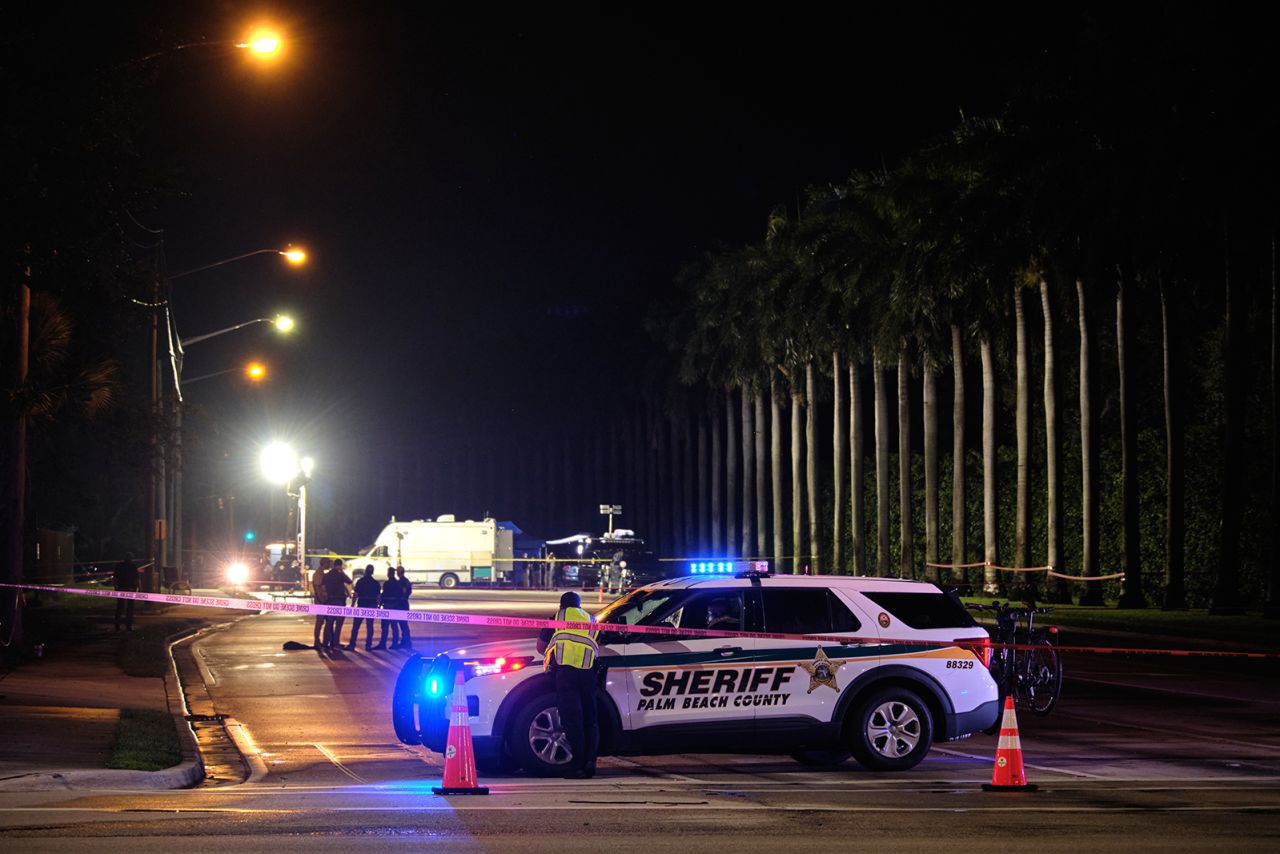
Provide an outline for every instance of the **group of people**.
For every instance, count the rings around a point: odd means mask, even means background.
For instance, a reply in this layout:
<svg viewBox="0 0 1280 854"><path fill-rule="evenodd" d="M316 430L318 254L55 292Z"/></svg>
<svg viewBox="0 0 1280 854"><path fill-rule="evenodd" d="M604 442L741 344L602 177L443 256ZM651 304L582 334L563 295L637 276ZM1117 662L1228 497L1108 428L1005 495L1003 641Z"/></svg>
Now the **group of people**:
<svg viewBox="0 0 1280 854"><path fill-rule="evenodd" d="M343 559L322 558L311 580L311 592L315 604L345 606L351 604L359 608L379 608L391 610L408 610L412 587L403 567L388 567L387 578L381 582L375 578L373 565L367 565L355 582L345 573ZM380 642L373 644L374 617L355 617L348 643L344 647L341 640L344 617L316 615L314 630L314 648L355 650L362 623L367 624L365 650L409 648L413 646L408 622L404 620L381 619ZM392 640L388 646L388 633Z"/></svg>

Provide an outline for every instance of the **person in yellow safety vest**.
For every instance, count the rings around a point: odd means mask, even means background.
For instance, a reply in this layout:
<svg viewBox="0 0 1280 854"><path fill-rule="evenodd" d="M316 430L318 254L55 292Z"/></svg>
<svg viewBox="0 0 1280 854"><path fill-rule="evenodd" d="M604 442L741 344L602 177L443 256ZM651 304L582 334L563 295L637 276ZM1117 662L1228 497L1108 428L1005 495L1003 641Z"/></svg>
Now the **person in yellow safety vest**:
<svg viewBox="0 0 1280 854"><path fill-rule="evenodd" d="M539 640L545 644L544 668L553 675L561 726L569 743L572 754L565 778L584 779L594 776L599 738L597 700L596 694L599 680L596 666L598 655L597 630L560 628L555 630L543 629ZM554 619L558 621L590 623L594 620L581 606L579 594L571 590L562 595L559 608Z"/></svg>

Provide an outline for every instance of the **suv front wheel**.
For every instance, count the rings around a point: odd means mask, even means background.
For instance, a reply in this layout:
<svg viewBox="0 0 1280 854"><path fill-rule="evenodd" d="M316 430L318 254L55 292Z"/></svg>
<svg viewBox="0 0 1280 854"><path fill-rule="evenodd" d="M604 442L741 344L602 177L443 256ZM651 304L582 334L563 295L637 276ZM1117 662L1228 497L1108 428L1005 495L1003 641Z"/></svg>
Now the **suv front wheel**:
<svg viewBox="0 0 1280 854"><path fill-rule="evenodd" d="M543 777L563 775L572 759L572 752L561 724L555 694L548 692L534 695L520 707L511 724L508 734L508 749L512 758L531 775Z"/></svg>
<svg viewBox="0 0 1280 854"><path fill-rule="evenodd" d="M863 767L873 771L901 771L910 769L919 763L929 751L932 741L933 723L927 704L916 694L904 688L886 688L874 692L859 704L852 719L851 747L854 757Z"/></svg>

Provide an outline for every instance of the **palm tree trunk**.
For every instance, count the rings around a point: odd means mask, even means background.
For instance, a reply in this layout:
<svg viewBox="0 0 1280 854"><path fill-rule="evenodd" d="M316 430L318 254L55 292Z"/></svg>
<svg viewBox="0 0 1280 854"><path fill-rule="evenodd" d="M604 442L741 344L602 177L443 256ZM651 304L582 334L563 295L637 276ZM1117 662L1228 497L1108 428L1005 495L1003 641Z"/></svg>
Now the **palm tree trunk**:
<svg viewBox="0 0 1280 854"><path fill-rule="evenodd" d="M775 571L781 571L786 552L784 539L783 510L784 491L783 486L782 429L782 404L777 369L770 368L770 395L771 423L770 437L772 522L772 536L774 560L773 567Z"/></svg>
<svg viewBox="0 0 1280 854"><path fill-rule="evenodd" d="M1062 520L1061 489L1058 474L1060 451L1058 433L1055 341L1048 283L1043 277L1039 283L1043 322L1044 354L1044 374L1043 385L1046 445L1047 535L1047 564L1059 572L1062 568ZM1069 604L1071 597L1066 580L1056 578L1048 585L1051 601Z"/></svg>
<svg viewBox="0 0 1280 854"><path fill-rule="evenodd" d="M698 527L697 550L702 553L710 546L709 502L710 498L710 463L708 456L707 416L700 413L697 424L698 486Z"/></svg>
<svg viewBox="0 0 1280 854"><path fill-rule="evenodd" d="M1276 515L1280 506L1280 444L1280 411L1277 393L1277 381L1280 376L1280 352L1277 348L1276 240L1273 232L1271 240L1271 272L1272 284L1270 389L1271 405L1271 421L1270 434L1272 465L1270 492L1272 543L1270 554L1271 571L1269 575L1268 594L1263 610L1263 616L1271 618L1280 617L1280 519Z"/></svg>
<svg viewBox="0 0 1280 854"><path fill-rule="evenodd" d="M897 373L898 419L899 483L900 547L899 578L914 578L913 529L910 436L909 387L909 368L905 355L900 353Z"/></svg>
<svg viewBox="0 0 1280 854"><path fill-rule="evenodd" d="M721 507L723 458L721 452L721 440L723 432L720 422L720 410L717 401L710 406L711 416L711 531L710 542L712 554L717 556L721 554L721 542L722 520Z"/></svg>
<svg viewBox="0 0 1280 854"><path fill-rule="evenodd" d="M938 440L937 389L937 373L932 359L926 355L923 364L923 439L924 447L926 562L932 564L940 563L939 540ZM929 567L927 578L935 582L941 582L940 570L936 567Z"/></svg>
<svg viewBox="0 0 1280 854"><path fill-rule="evenodd" d="M726 469L726 492L725 501L726 521L724 531L724 550L722 554L726 556L731 555L737 550L737 499L739 486L738 475L738 447L733 388L727 388L725 394L726 445L725 451Z"/></svg>
<svg viewBox="0 0 1280 854"><path fill-rule="evenodd" d="M849 431L850 441L851 545L853 552L853 571L855 575L866 575L864 455L864 433L862 417L862 406L863 396L858 363L851 359L849 363Z"/></svg>
<svg viewBox="0 0 1280 854"><path fill-rule="evenodd" d="M1082 468L1082 480L1083 570L1081 575L1095 577L1099 575L1098 542L1098 487L1094 467L1097 456L1096 416L1093 410L1090 371L1090 359L1092 343L1089 337L1085 288L1082 279L1076 279L1080 336L1080 369L1079 373ZM1087 582L1080 600L1081 604L1102 605L1101 583Z"/></svg>
<svg viewBox="0 0 1280 854"><path fill-rule="evenodd" d="M810 571L814 574L820 573L820 543L818 533L818 491L819 487L817 464L816 416L817 409L814 364L810 358L806 363L806 445L809 543L809 554L812 561Z"/></svg>
<svg viewBox="0 0 1280 854"><path fill-rule="evenodd" d="M1128 365L1126 359L1126 348L1129 338L1129 315L1125 308L1126 289L1124 276L1121 272L1118 282L1116 304L1116 325L1122 460L1124 552L1124 580L1119 605L1126 608L1142 608L1146 605L1142 587L1140 558L1137 462L1137 439L1133 413L1130 408Z"/></svg>
<svg viewBox="0 0 1280 854"><path fill-rule="evenodd" d="M766 513L768 478L766 467L766 440L764 394L758 383L754 391L755 430L754 435L755 450L756 544L755 555L761 559L767 554L767 524Z"/></svg>
<svg viewBox="0 0 1280 854"><path fill-rule="evenodd" d="M998 506L996 498L997 474L995 370L992 347L989 335L984 332L980 342L980 351L983 379L983 456L984 514L984 559L987 563L984 572L984 592L996 595L1000 590L999 572L993 566L999 563L998 544Z"/></svg>
<svg viewBox="0 0 1280 854"><path fill-rule="evenodd" d="M1244 612L1239 582L1240 535L1242 525L1243 505L1241 490L1235 486L1241 482L1244 463L1244 432L1247 360L1244 317L1247 308L1239 279L1230 266L1230 255L1233 249L1228 235L1227 246L1225 338L1223 342L1225 399L1223 415L1221 484L1222 484L1220 539L1217 578L1209 612L1215 615L1236 615Z"/></svg>
<svg viewBox="0 0 1280 854"><path fill-rule="evenodd" d="M741 412L742 434L741 444L742 456L742 492L741 543L738 556L745 557L751 555L751 535L753 511L753 488L755 480L754 459L755 442L752 404L750 390L744 382L741 386Z"/></svg>
<svg viewBox="0 0 1280 854"><path fill-rule="evenodd" d="M689 554L693 547L695 532L694 487L695 455L688 406L681 408L679 424L681 454L682 504L681 555Z"/></svg>
<svg viewBox="0 0 1280 854"><path fill-rule="evenodd" d="M1166 571L1163 609L1168 610L1185 610L1187 606L1184 570L1185 563L1184 536L1184 439L1179 388L1180 368L1171 333L1170 315L1164 287L1162 282L1160 291L1161 307L1163 363L1164 407L1166 434L1166 479L1167 483L1166 530Z"/></svg>
<svg viewBox="0 0 1280 854"><path fill-rule="evenodd" d="M832 541L832 572L838 574L844 571L842 560L843 485L845 444L844 427L844 413L842 389L845 380L838 351L832 351L833 387L833 408L832 412L833 424L833 518Z"/></svg>
<svg viewBox="0 0 1280 854"><path fill-rule="evenodd" d="M1030 393L1026 325L1022 286L1015 284L1014 293L1016 343L1016 408L1015 417L1017 460L1014 561L1017 568L1030 566L1029 513ZM1025 580L1029 591L1034 589L1034 576L1026 573Z"/></svg>
<svg viewBox="0 0 1280 854"><path fill-rule="evenodd" d="M683 520L685 513L683 505L681 460L682 448L677 419L672 415L659 424L667 440L667 458L669 477L667 488L662 491L664 502L670 509L668 522L670 526L670 554L683 555Z"/></svg>
<svg viewBox="0 0 1280 854"><path fill-rule="evenodd" d="M889 576L890 553L888 489L889 473L889 458L888 431L889 423L887 393L884 382L882 366L877 356L873 362L873 375L875 406L876 479L877 529L876 575L883 577Z"/></svg>
<svg viewBox="0 0 1280 854"><path fill-rule="evenodd" d="M8 419L5 452L0 457L6 463L3 478L4 487L0 492L0 511L3 515L3 528L0 533L3 550L0 554L4 562L0 579L11 584L24 583L25 535L25 507L27 463L27 414L21 408ZM14 349L10 380L15 391L22 389L27 383L29 367L31 287L31 266L24 263L22 279L17 286ZM19 605L16 591L9 591L9 595L0 595L0 626L8 628L6 643L21 645L25 636L22 617L24 611Z"/></svg>
<svg viewBox="0 0 1280 854"><path fill-rule="evenodd" d="M802 507L803 485L802 434L802 394L793 375L791 398L791 498L793 566L793 572L799 574L803 565L803 537L802 532L803 514Z"/></svg>
<svg viewBox="0 0 1280 854"><path fill-rule="evenodd" d="M952 564L958 566L967 562L966 531L967 523L965 477L965 387L963 369L963 354L961 330L958 325L952 323L953 401L953 462L952 495ZM964 582L965 571L961 569L952 569L953 581Z"/></svg>

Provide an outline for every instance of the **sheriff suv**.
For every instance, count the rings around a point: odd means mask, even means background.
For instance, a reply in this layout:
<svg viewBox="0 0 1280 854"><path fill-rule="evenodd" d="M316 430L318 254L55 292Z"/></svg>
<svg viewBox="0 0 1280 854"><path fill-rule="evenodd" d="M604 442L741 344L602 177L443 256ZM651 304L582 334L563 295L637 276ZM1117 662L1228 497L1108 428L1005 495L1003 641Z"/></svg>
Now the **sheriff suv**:
<svg viewBox="0 0 1280 854"><path fill-rule="evenodd" d="M666 580L636 589L599 612L601 660L608 667L600 696L600 755L651 755L710 752L789 755L805 765L835 765L854 757L865 769L900 772L919 764L934 742L960 739L993 726L998 714L998 691L984 663L990 640L957 599L932 584L883 578L771 575L752 572L736 576L697 576ZM392 718L400 741L445 751L449 720L445 702L461 669L476 757L484 771L523 769L534 775L559 775L572 758L561 728L552 684L531 639L483 644L446 652L430 660L413 656L399 674ZM837 637L823 642L738 636L696 637L627 631L636 625Z"/></svg>

